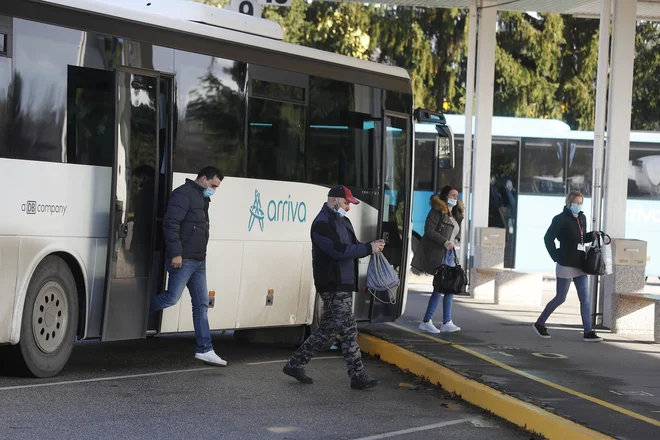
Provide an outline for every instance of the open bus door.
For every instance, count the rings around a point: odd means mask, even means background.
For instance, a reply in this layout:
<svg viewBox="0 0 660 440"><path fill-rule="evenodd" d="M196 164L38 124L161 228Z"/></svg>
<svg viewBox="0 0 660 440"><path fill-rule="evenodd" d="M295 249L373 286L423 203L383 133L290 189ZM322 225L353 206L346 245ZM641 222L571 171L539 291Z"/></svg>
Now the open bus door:
<svg viewBox="0 0 660 440"><path fill-rule="evenodd" d="M115 160L113 168L111 215L106 276L104 318L102 332L102 341L110 341L142 338L146 337L153 266L156 216L160 172L159 161L159 73L120 67L116 73L116 107Z"/></svg>
<svg viewBox="0 0 660 440"><path fill-rule="evenodd" d="M377 292L371 303L369 318L372 323L392 321L396 320L401 314L405 303L406 281L409 265L412 206L413 134L410 117L386 111L384 128L381 170L381 208L379 214L379 236L387 242L383 254L399 275L401 282L393 296L386 292ZM437 169L454 168L454 136L443 114L417 108L414 115L415 122L434 124L437 132L436 147ZM389 301L392 296L395 300Z"/></svg>

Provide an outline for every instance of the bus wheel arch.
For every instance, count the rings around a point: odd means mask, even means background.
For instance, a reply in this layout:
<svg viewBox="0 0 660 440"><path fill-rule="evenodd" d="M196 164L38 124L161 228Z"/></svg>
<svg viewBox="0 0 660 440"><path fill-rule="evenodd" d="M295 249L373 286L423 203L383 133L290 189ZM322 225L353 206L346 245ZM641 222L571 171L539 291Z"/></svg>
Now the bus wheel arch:
<svg viewBox="0 0 660 440"><path fill-rule="evenodd" d="M43 378L57 375L66 364L71 354L79 327L79 317L80 313L78 283L81 282L84 289L84 281L77 281L74 274L77 263L74 258L68 254L53 253L46 256L37 265L29 280L22 313L19 343L13 347L15 351L13 367L18 374ZM74 263L74 270L66 260L70 258Z"/></svg>

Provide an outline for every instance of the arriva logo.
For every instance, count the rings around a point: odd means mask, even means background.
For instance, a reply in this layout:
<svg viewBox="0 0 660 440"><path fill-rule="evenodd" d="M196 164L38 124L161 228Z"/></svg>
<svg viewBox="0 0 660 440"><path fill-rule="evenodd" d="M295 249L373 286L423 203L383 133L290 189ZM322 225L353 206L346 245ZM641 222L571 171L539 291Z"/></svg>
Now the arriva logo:
<svg viewBox="0 0 660 440"><path fill-rule="evenodd" d="M291 201L291 196L289 195L287 200L270 200L268 203L266 213L262 208L260 192L256 189L253 203L250 208L250 218L248 224L248 231L251 231L256 220L262 232L264 229L265 218L270 222L294 223L296 222L305 223L307 212L305 202L297 202Z"/></svg>

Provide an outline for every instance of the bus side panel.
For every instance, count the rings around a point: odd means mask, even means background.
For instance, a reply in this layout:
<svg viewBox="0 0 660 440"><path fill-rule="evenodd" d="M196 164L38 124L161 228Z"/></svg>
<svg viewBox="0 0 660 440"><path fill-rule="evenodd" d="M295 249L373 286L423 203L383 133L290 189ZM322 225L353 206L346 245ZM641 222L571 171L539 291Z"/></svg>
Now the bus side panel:
<svg viewBox="0 0 660 440"><path fill-rule="evenodd" d="M207 279L207 289L215 292L215 306L208 311L209 326L212 330L231 329L235 327L241 277L241 266L243 251L243 242L211 240L208 245L206 273ZM186 287L179 303L176 326L177 330L181 332L194 330L191 311L192 307L191 297ZM172 328L172 323L168 323L168 328Z"/></svg>
<svg viewBox="0 0 660 440"><path fill-rule="evenodd" d="M10 342L10 336L12 325L12 313L14 309L16 287L16 283L18 268L18 256L20 241L19 237L0 237L0 343L6 343Z"/></svg>
<svg viewBox="0 0 660 440"><path fill-rule="evenodd" d="M297 315L300 319L305 319L304 324L309 325L312 323L314 310L314 302L316 297L316 293L313 282L312 256L312 243L303 243L302 260L302 266L300 276L300 287L298 308Z"/></svg>

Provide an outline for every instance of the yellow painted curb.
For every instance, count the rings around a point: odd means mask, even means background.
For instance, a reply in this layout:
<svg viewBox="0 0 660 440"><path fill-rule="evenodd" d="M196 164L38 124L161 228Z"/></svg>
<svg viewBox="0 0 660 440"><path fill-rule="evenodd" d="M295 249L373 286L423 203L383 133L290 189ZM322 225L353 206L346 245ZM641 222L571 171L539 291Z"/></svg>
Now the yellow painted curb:
<svg viewBox="0 0 660 440"><path fill-rule="evenodd" d="M382 360L414 374L428 379L432 383L440 384L445 390L455 393L463 399L527 430L538 433L550 440L559 439L563 440L602 439L614 440L613 438L592 430L533 405L510 396L480 383L464 377L439 364L396 345L367 334L358 334L358 341L361 351L380 358Z"/></svg>

